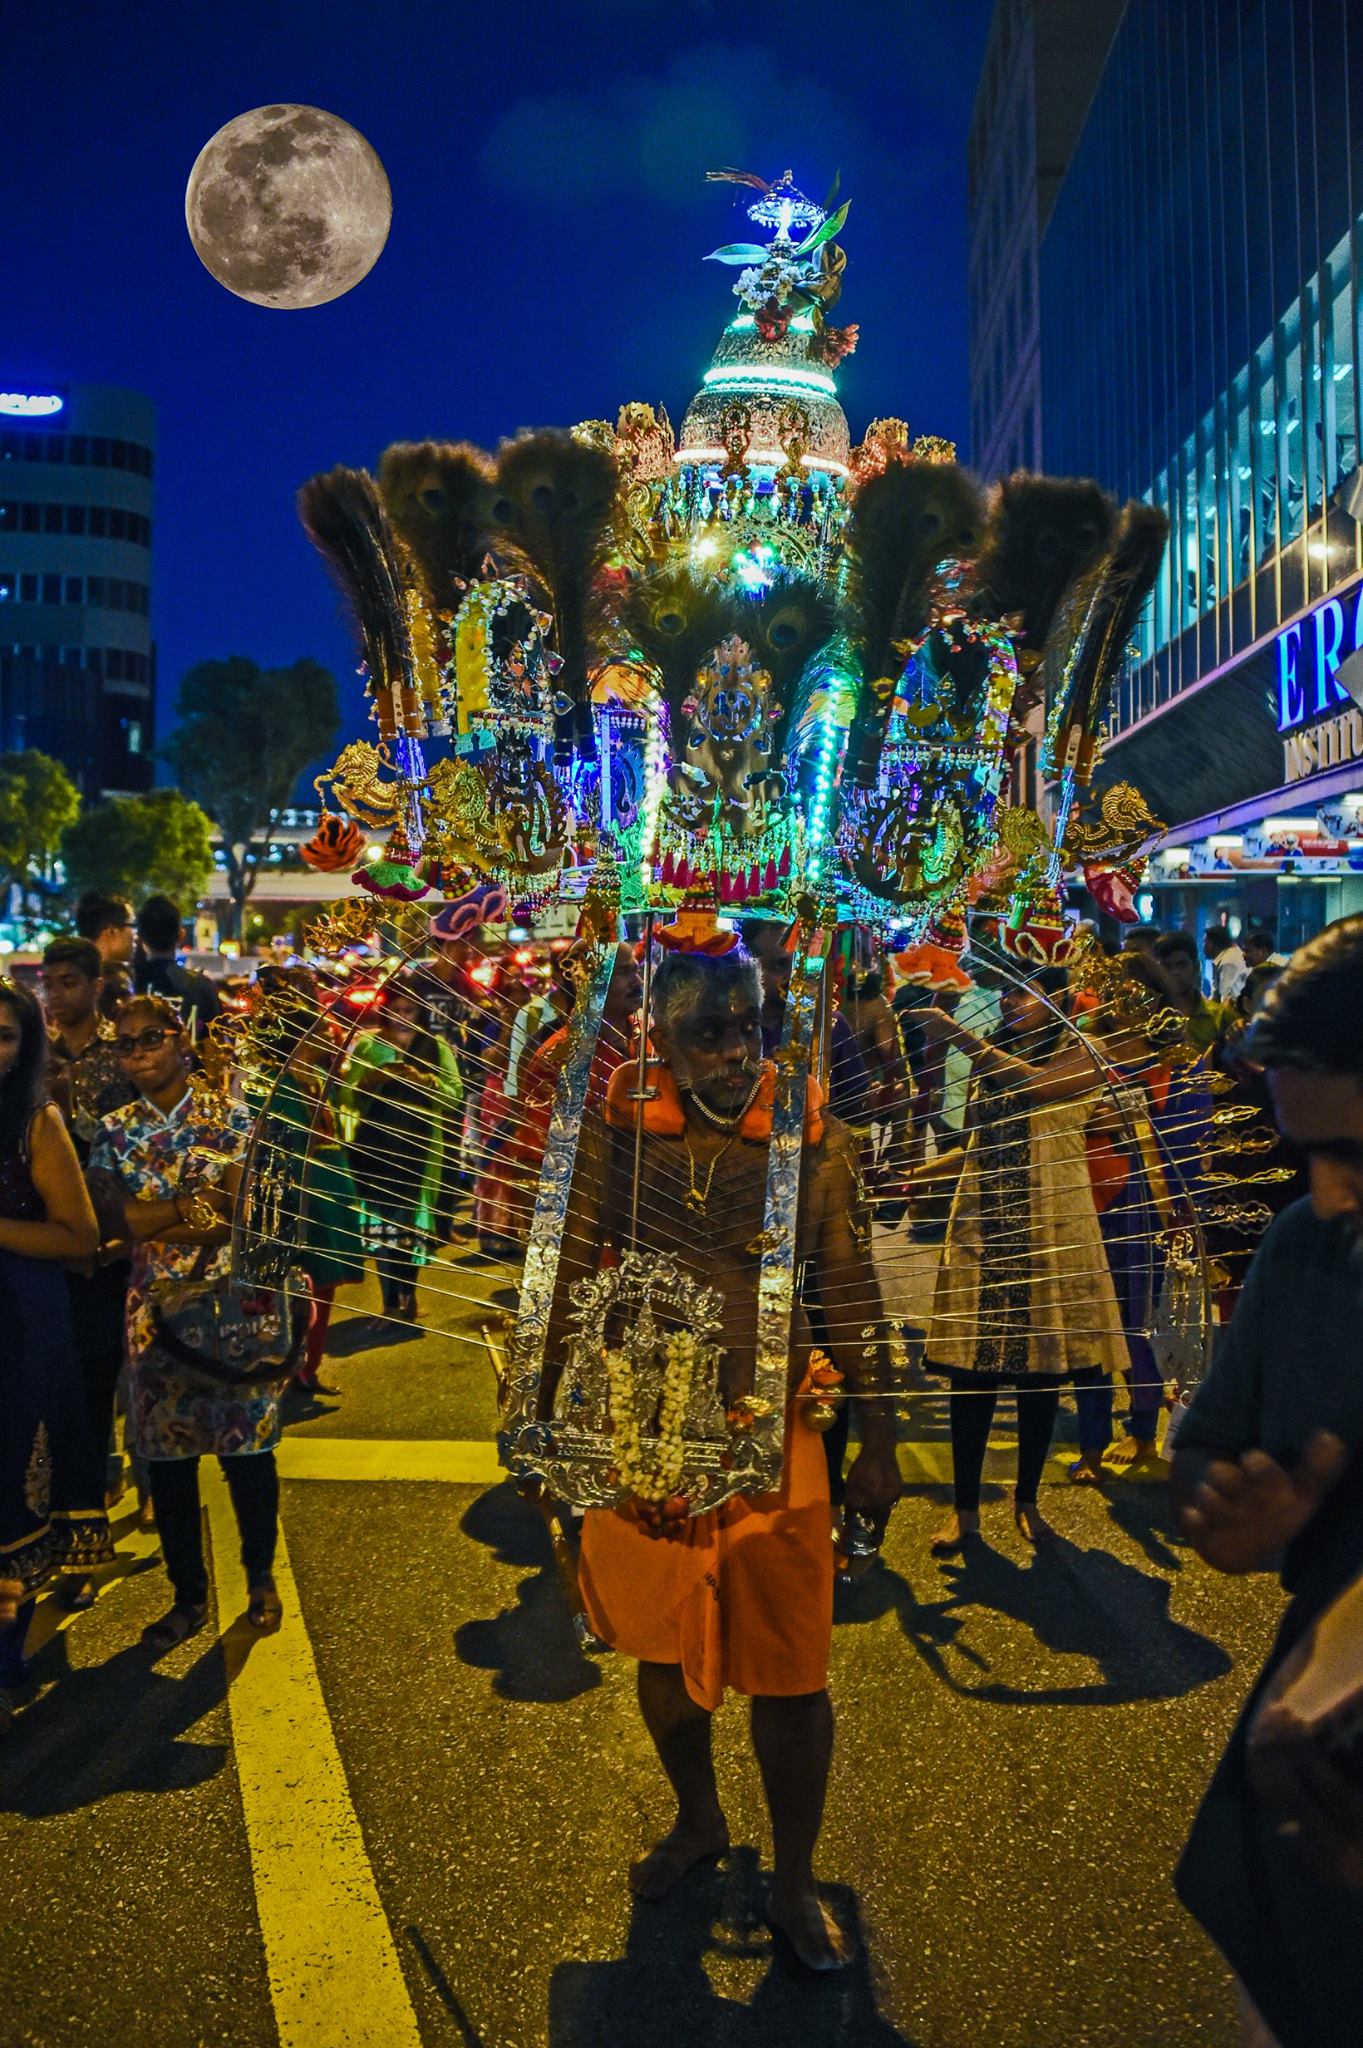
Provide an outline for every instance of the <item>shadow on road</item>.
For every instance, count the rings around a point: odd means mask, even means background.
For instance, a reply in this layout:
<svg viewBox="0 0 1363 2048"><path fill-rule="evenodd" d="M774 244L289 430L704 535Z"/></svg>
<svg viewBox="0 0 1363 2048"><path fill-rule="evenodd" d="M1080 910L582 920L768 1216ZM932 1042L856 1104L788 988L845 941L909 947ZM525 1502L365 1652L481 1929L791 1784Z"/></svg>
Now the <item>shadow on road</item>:
<svg viewBox="0 0 1363 2048"><path fill-rule="evenodd" d="M70 1813L118 1793L184 1790L199 1786L224 1768L227 1745L182 1739L226 1697L227 1675L217 1640L209 1635L192 1665L177 1677L154 1663L142 1645L129 1646L97 1666L70 1667L66 1632L54 1636L31 1663L32 1680L50 1688L18 1717L0 1755L0 1811L37 1819Z"/></svg>
<svg viewBox="0 0 1363 2048"><path fill-rule="evenodd" d="M601 1685L599 1666L579 1649L554 1564L548 1535L541 1516L520 1497L511 1483L505 1482L481 1494L464 1514L459 1527L465 1536L492 1549L497 1563L530 1569L516 1588L516 1606L490 1618L468 1621L454 1631L455 1652L464 1664L493 1672L493 1691L503 1698L529 1702L559 1705Z"/></svg>
<svg viewBox="0 0 1363 2048"><path fill-rule="evenodd" d="M1173 1528L1173 1510L1168 1487L1164 1485L1119 1481L1102 1491L1111 1521L1139 1546L1151 1563L1164 1572L1177 1573L1183 1570L1185 1541L1176 1535Z"/></svg>
<svg viewBox="0 0 1363 2048"><path fill-rule="evenodd" d="M664 1902L634 1905L625 1956L608 1962L560 1962L550 1979L548 2048L600 2048L604 2042L628 2043L630 2048L672 2048L687 2038L714 2048L913 2048L914 2044L880 2015L866 1955L846 1971L821 1978L777 1958L762 1918L762 1884L756 1851L740 1846L720 1866L695 1870ZM711 1979L763 1967L767 1968L750 2000L717 1993ZM841 1922L862 1939L855 1893L832 1885L824 1893Z"/></svg>
<svg viewBox="0 0 1363 2048"><path fill-rule="evenodd" d="M325 1355L329 1357L348 1358L380 1349L398 1346L418 1340L424 1332L417 1325L372 1314L360 1313L341 1321L333 1321L328 1333Z"/></svg>
<svg viewBox="0 0 1363 2048"><path fill-rule="evenodd" d="M939 1569L948 1597L923 1600L899 1573L883 1564L838 1593L834 1619L842 1625L860 1625L894 1611L907 1639L940 1682L961 1695L1000 1704L1104 1705L1183 1696L1228 1673L1234 1661L1217 1642L1169 1617L1170 1585L1165 1579L1120 1560L1101 1548L1084 1549L1062 1538L1022 1563L976 1538L959 1558L943 1562ZM1099 1666L1099 1677L1090 1683L1017 1685L992 1677L989 1657L966 1633L972 1614L979 1610L992 1611L1030 1630L1036 1642L1052 1655L1083 1656ZM979 1680L963 1680L946 1655L978 1672Z"/></svg>

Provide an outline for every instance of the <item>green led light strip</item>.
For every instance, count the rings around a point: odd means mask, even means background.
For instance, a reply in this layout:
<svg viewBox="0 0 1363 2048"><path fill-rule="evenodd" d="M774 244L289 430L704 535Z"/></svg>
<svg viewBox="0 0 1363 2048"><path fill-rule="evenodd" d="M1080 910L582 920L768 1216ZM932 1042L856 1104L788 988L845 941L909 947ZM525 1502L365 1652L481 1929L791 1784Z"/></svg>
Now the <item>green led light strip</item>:
<svg viewBox="0 0 1363 2048"><path fill-rule="evenodd" d="M774 365L754 369L743 365L718 365L705 372L703 383L706 388L715 389L760 387L767 385L780 390L789 389L822 396L836 397L836 386L831 376Z"/></svg>

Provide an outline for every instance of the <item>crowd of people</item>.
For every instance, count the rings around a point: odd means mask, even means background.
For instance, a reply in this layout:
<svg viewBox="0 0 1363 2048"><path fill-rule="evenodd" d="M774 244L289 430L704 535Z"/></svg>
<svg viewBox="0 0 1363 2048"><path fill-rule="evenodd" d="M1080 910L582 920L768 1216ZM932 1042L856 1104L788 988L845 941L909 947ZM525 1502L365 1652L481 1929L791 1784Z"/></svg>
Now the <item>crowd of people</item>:
<svg viewBox="0 0 1363 2048"><path fill-rule="evenodd" d="M799 1401L814 1353L833 1360L853 1394L820 1444L792 1430L782 1494L697 1519L687 1545L659 1546L628 1516L588 1514L582 1541L582 1599L593 1633L640 1660L640 1708L678 1798L677 1826L635 1870L636 1891L656 1897L725 1838L709 1756L709 1715L727 1685L749 1694L777 1845L776 1924L813 1968L845 1961L846 1940L816 1898L811 1862L832 1738L824 1682L833 1570L832 1509L881 1531L899 1489L893 1453L896 1406L946 1402L952 1461L952 1512L931 1543L943 1555L981 1540L981 1481L1000 1394L1016 1404L1015 1525L1037 1547L1052 1540L1039 1495L1065 1393L1075 1405L1073 1482L1092 1485L1171 1469L1190 1540L1220 1570L1252 1569L1287 1541L1291 1619L1193 1836L1181 1883L1285 2043L1298 2039L1255 1959L1263 1901L1206 1890L1215 1824L1231 1827L1305 1942L1338 1922L1339 1869L1363 1863L1338 1774L1283 1702L1315 1620L1363 1565L1357 1455L1363 1432L1357 1349L1363 1173L1363 919L1335 925L1290 965L1267 932L1129 930L1095 973L1003 962L981 933L964 988L851 944L837 962L807 1106L799 1337L792 1350L790 1400ZM418 1328L427 1268L452 1259L515 1263L525 1252L587 944L514 942L442 908L423 958L334 981L306 965L282 969L268 1057L211 1086L204 1051L222 1003L210 980L181 965L178 908L92 893L43 955L37 989L0 981L0 1304L7 1321L0 1456L0 1733L23 1703L25 1641L37 1595L52 1580L67 1607L89 1606L112 1553L108 1514L124 1483L117 1410L142 1527L157 1530L172 1602L143 1638L157 1656L205 1626L209 1595L197 1479L203 1456L219 1458L238 1522L254 1629L278 1628L276 1448L291 1399L320 1390L335 1294L374 1266L383 1320ZM633 1174L631 1241L666 1247L724 1294L729 1354L754 1352L769 1078L789 999L791 935L778 921L751 920L712 954L660 953L653 964L646 1108L634 1109L645 963L638 943L616 945L587 1090L562 1270L585 1276L620 1238L621 1173ZM260 1108L298 1140L292 1262L307 1277L308 1315L275 1374L215 1379L179 1338L167 1302L231 1273L230 1218ZM1325 1875L1309 1894L1261 1812L1261 1772ZM892 1400L850 1337L872 1326L898 1335ZM1187 1402L1174 1361L1212 1348L1217 1361ZM1249 1208L1278 1217L1250 1272ZM211 1041L231 1054L233 1024L225 1012ZM700 1611L722 1580L722 1626ZM1114 1445L1116 1391L1126 1387L1129 1412ZM1309 1333L1292 1303L1313 1300Z"/></svg>

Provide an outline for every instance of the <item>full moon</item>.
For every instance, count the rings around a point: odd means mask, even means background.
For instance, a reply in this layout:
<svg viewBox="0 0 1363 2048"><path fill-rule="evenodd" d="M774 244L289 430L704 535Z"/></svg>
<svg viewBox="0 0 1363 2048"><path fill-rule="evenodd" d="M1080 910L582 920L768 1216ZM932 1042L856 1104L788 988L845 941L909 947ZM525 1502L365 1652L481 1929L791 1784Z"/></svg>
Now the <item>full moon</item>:
<svg viewBox="0 0 1363 2048"><path fill-rule="evenodd" d="M391 191L382 163L366 139L339 117L307 105L270 105L241 114L221 128L202 149L190 173L185 202L187 228L196 253L214 278L233 294L266 308L297 309L324 304L347 293L368 274L385 245L391 222Z"/></svg>

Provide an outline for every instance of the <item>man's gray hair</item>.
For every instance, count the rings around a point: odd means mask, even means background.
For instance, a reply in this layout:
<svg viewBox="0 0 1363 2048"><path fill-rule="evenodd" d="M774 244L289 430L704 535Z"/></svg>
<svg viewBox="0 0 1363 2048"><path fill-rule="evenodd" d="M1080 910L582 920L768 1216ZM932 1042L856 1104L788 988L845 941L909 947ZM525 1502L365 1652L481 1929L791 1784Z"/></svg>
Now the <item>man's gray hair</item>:
<svg viewBox="0 0 1363 2048"><path fill-rule="evenodd" d="M759 966L740 945L721 955L666 951L654 966L651 990L651 1009L654 1025L666 1031L672 1027L676 1019L706 999L722 998L736 987L751 995L753 1005L760 1008L762 996Z"/></svg>

